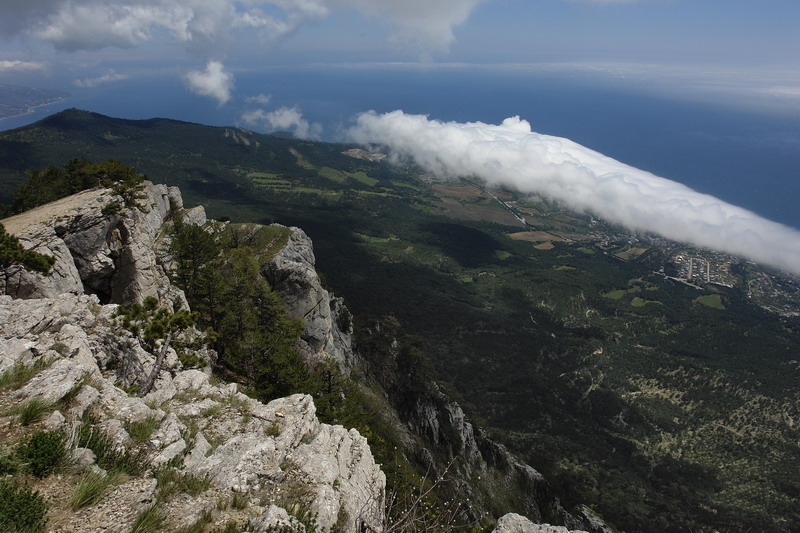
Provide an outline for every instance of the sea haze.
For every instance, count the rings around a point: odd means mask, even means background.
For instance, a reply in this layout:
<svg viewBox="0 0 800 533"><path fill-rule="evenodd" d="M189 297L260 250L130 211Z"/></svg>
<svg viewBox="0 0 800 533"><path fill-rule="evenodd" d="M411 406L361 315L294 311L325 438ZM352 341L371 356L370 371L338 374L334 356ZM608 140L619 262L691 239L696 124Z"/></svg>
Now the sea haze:
<svg viewBox="0 0 800 533"><path fill-rule="evenodd" d="M796 115L769 114L634 91L620 83L610 84L577 75L503 72L495 70L398 67L350 67L281 68L236 72L235 98L223 106L217 106L210 100L187 92L182 80L173 72L118 84L111 83L88 89L78 89L65 82L48 88L69 91L74 96L25 116L0 121L0 129L18 127L65 108L76 107L122 118L164 117L213 125L238 125L255 130L240 119L245 111L298 106L307 121L322 124L322 140L339 141L357 113L372 109L380 113L398 109L447 121L500 123L504 118L517 115L529 121L536 132L565 137L626 163L751 210L768 218L800 229L800 212L796 203L800 195L800 121ZM258 94L271 96L267 106L245 100Z"/></svg>

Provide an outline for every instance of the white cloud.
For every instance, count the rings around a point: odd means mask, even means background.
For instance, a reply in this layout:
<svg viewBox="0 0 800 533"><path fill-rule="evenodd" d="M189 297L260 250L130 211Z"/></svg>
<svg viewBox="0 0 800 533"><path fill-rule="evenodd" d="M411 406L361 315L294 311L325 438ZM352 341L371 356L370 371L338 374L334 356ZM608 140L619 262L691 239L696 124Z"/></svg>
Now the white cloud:
<svg viewBox="0 0 800 533"><path fill-rule="evenodd" d="M44 64L39 62L35 62L15 60L0 60L0 72L7 71L22 71L41 70L45 68Z"/></svg>
<svg viewBox="0 0 800 533"><path fill-rule="evenodd" d="M271 100L271 95L262 93L257 95L253 96L246 97L246 102L251 103L257 103L263 105L268 105Z"/></svg>
<svg viewBox="0 0 800 533"><path fill-rule="evenodd" d="M238 38L244 30L253 29L269 40L285 36L304 24L321 20L336 12L356 10L364 15L386 19L396 28L394 39L410 42L426 52L445 52L454 39L453 28L466 20L477 5L487 0L179 0L9 0L0 23L0 29L9 34L25 34L50 42L57 48L65 50L95 50L110 46L124 48L132 47L149 40L166 38L177 42L217 44L226 39Z"/></svg>
<svg viewBox="0 0 800 533"><path fill-rule="evenodd" d="M800 231L768 220L709 195L699 193L683 185L624 164L564 138L539 134L532 131L529 123L516 117L506 119L502 124L440 122L421 115L411 115L397 111L380 115L373 112L361 114L349 134L357 142L386 144L396 155L410 157L423 167L444 177L476 176L490 184L512 186L523 192L538 194L580 211L586 211L629 228L656 233L671 239L734 254L800 274Z"/></svg>
<svg viewBox="0 0 800 533"><path fill-rule="evenodd" d="M296 106L290 108L285 106L276 110L270 111L259 109L244 113L241 118L246 123L252 126L260 126L272 131L291 131L296 137L310 139L314 139L319 138L322 130L322 126L316 123L311 123L304 119L301 110Z"/></svg>
<svg viewBox="0 0 800 533"><path fill-rule="evenodd" d="M481 3L486 3L486 0L339 0L335 2L344 7L354 8L367 15L387 19L395 26L396 31L393 37L397 40L413 44L425 53L446 52L455 40L454 28L466 21L474 9Z"/></svg>
<svg viewBox="0 0 800 533"><path fill-rule="evenodd" d="M234 76L224 70L224 65L218 61L208 61L205 71L190 71L184 76L189 90L197 94L210 97L216 99L221 106L231 99L231 93L234 83Z"/></svg>
<svg viewBox="0 0 800 533"><path fill-rule="evenodd" d="M73 82L74 86L85 88L91 88L104 83L108 83L127 79L129 76L125 74L117 73L112 69L104 75L94 78L78 79Z"/></svg>

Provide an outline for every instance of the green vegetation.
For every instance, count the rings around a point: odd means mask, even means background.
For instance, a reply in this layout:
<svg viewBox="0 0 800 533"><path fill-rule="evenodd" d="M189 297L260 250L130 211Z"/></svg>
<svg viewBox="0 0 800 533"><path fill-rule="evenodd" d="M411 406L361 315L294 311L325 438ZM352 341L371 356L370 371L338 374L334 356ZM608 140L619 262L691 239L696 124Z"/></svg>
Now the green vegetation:
<svg viewBox="0 0 800 533"><path fill-rule="evenodd" d="M51 165L43 170L27 170L27 181L19 186L14 194L11 209L13 213L19 213L87 189L99 186L112 188L114 192L122 197L123 203L105 206L109 213L117 211L123 206L147 209L137 201L142 199L141 192L145 178L137 174L133 168L113 159L102 162L91 162L85 159L76 158L70 160L65 166L63 171Z"/></svg>
<svg viewBox="0 0 800 533"><path fill-rule="evenodd" d="M181 187L186 204L203 203L211 217L301 226L314 241L317 267L355 315L356 342L365 360L365 373L384 387L403 420L411 421L416 396L428 394L432 377L482 426L545 476L567 507L588 504L612 524L627 531L745 531L754 524L766 531L800 530L797 442L800 438L796 354L800 352L800 318L774 315L754 305L741 288L718 287L711 296L656 274L668 253L655 247L635 251L624 232L540 200L515 196L513 191L496 191L520 209L533 228L524 228L477 188L464 184L428 185L417 170L344 156L345 146L247 134L250 144L235 143L220 129L161 120L124 122L72 109L25 128L0 134L0 178L9 192L25 178L22 170L68 160L76 155L98 159L113 157ZM394 487L419 478L416 459L399 445L395 427L381 416L381 404L365 389L322 367L311 373L287 347L298 329L284 322L255 273L268 259L254 255L247 223L186 231L178 275L203 328L212 328L221 339L231 337L239 320L248 333L220 351L223 370L254 387L275 368L255 346L272 341L290 367L286 381L258 392L263 399L289 390L313 393L322 418L360 428ZM529 229L533 240L549 242L546 250L506 235ZM262 322L280 324L276 339L248 328ZM262 298L266 303L237 318L239 290L244 306ZM607 250L587 237L600 230L611 236ZM764 277L761 301L768 301L773 287L786 287ZM753 280L749 267L733 268L731 279ZM262 238L279 246L280 228L267 228ZM495 512L513 510L498 495ZM360 172L378 182L369 184L351 176ZM431 449L440 458L453 450ZM247 367L248 360L262 360L257 368Z"/></svg>
<svg viewBox="0 0 800 533"><path fill-rule="evenodd" d="M723 310L725 309L722 299L721 295L717 294L709 294L711 295L706 295L696 298L694 301L700 304L711 308Z"/></svg>
<svg viewBox="0 0 800 533"><path fill-rule="evenodd" d="M20 459L26 466L28 471L36 477L45 477L54 471L62 462L66 455L64 437L60 432L54 431L40 431L35 433L29 438L21 443L17 450L17 454Z"/></svg>
<svg viewBox="0 0 800 533"><path fill-rule="evenodd" d="M4 286L4 293L7 293L9 280L14 271L13 266L20 266L28 270L35 271L47 275L56 259L52 256L41 254L24 248L16 237L7 233L4 226L0 223L0 272L2 273Z"/></svg>
<svg viewBox="0 0 800 533"><path fill-rule="evenodd" d="M108 471L118 471L132 476L141 475L148 467L146 449L130 446L124 449L120 448L104 433L95 427L94 421L90 418L85 418L79 429L76 443L77 447L89 448L95 455L98 466Z"/></svg>
<svg viewBox="0 0 800 533"><path fill-rule="evenodd" d="M20 388L28 382L28 381L51 363L46 358L40 358L35 360L32 364L28 365L18 362L1 373L0 374L0 390L7 389L16 390Z"/></svg>
<svg viewBox="0 0 800 533"><path fill-rule="evenodd" d="M26 486L20 486L16 479L0 479L0 530L9 532L32 533L43 531L45 523L46 504L40 494Z"/></svg>
<svg viewBox="0 0 800 533"><path fill-rule="evenodd" d="M162 530L167 520L166 514L163 509L163 503L157 499L153 503L144 508L136 517L129 533L156 533Z"/></svg>
<svg viewBox="0 0 800 533"><path fill-rule="evenodd" d="M129 422L124 426L129 436L135 441L139 443L143 443L149 440L153 432L160 427L161 423L160 417L150 416L143 419Z"/></svg>
<svg viewBox="0 0 800 533"><path fill-rule="evenodd" d="M120 326L134 335L145 349L156 355L156 360L150 373L142 379L138 387L139 393L143 396L150 392L162 368L170 346L178 349L190 347L199 347L205 340L205 336L197 334L193 327L196 321L197 315L186 310L173 311L161 306L155 297L150 296L145 298L142 304L136 303L126 306L120 306L115 315Z"/></svg>
<svg viewBox="0 0 800 533"><path fill-rule="evenodd" d="M70 509L74 511L87 506L97 503L120 478L121 474L115 471L105 473L100 473L90 472L82 476L75 488L69 502Z"/></svg>
<svg viewBox="0 0 800 533"><path fill-rule="evenodd" d="M26 426L39 421L48 413L53 410L54 406L50 403L40 397L35 397L18 408L17 413L17 418L20 424Z"/></svg>

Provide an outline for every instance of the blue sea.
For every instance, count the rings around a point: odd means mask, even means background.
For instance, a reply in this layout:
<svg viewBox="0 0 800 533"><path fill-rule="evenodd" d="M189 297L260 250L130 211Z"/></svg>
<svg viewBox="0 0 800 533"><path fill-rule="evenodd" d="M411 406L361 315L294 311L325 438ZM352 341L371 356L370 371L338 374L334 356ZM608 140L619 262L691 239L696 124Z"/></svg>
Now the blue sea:
<svg viewBox="0 0 800 533"><path fill-rule="evenodd" d="M800 229L800 118L796 114L760 113L721 103L703 103L626 88L623 84L606 84L574 75L502 72L477 69L302 67L286 67L236 72L235 98L220 107L211 99L190 94L178 74L164 74L84 89L56 83L47 88L69 91L73 96L23 117L0 120L0 129L12 129L71 106L123 118L165 117L212 125L245 125L240 118L243 112L258 106L245 101L245 96L272 95L268 108L299 106L308 121L323 124L323 140L343 140L342 134L357 113L371 109L382 113L398 109L442 120L497 122L516 114L529 121L537 132L566 137L614 158L749 209L768 218Z"/></svg>

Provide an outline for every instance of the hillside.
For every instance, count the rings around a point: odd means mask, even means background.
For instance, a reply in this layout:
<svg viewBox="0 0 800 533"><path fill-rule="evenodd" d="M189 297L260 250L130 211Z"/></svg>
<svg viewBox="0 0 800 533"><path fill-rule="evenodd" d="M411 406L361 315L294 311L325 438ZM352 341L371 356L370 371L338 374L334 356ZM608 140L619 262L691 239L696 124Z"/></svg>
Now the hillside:
<svg viewBox="0 0 800 533"><path fill-rule="evenodd" d="M432 451L442 458L459 454L459 437L448 436L435 419L424 417L420 398L435 398L436 392L423 384L433 380L481 426L546 477L569 510L585 502L614 526L627 531L747 531L789 531L800 528L798 426L800 331L797 280L741 261L643 235L633 235L594 219L512 191L490 191L468 181L436 183L413 167L392 165L388 159L356 147L276 138L233 128L214 128L165 120L127 121L71 110L32 125L0 134L0 176L7 190L24 179L23 169L65 164L70 158L119 159L154 179L181 186L188 204L203 202L212 218L301 226L314 241L317 264L328 286L344 297L354 316L354 342L371 376L387 391L402 420L435 443Z"/></svg>

